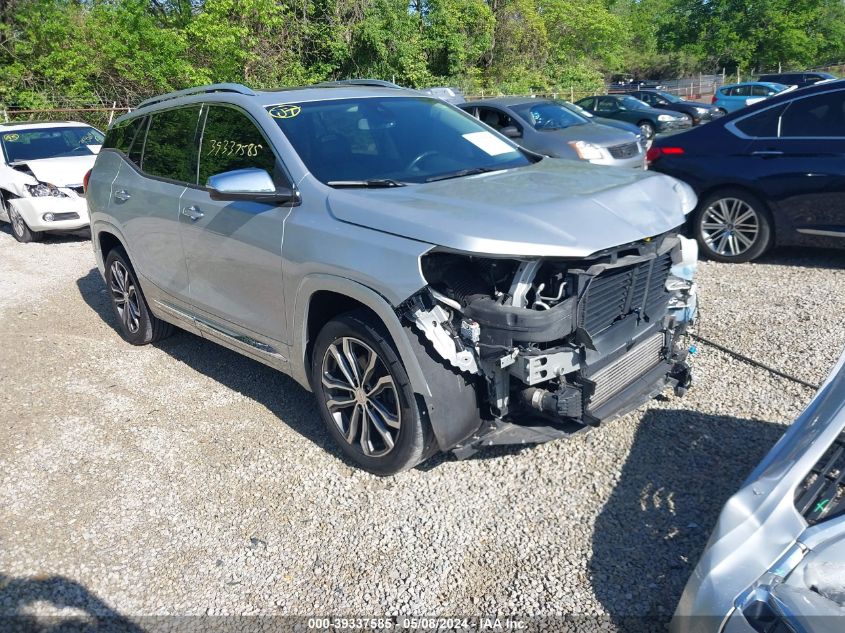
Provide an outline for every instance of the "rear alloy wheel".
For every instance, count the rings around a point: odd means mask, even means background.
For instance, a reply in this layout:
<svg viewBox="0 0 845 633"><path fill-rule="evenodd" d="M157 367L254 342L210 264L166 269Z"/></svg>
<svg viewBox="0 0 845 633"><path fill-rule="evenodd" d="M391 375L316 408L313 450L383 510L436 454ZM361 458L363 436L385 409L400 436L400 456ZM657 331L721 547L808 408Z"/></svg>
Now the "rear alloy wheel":
<svg viewBox="0 0 845 633"><path fill-rule="evenodd" d="M12 229L12 233L16 240L22 243L40 242L43 238L43 233L31 230L19 213L11 204L8 204L7 209L8 214Z"/></svg>
<svg viewBox="0 0 845 633"><path fill-rule="evenodd" d="M642 121L637 125L646 138L647 139L653 138L655 134L655 130L654 126L651 122L647 121Z"/></svg>
<svg viewBox="0 0 845 633"><path fill-rule="evenodd" d="M321 414L330 433L345 454L360 467L379 475L391 475L414 466L425 457L434 440L420 416L407 375L398 356L391 345L366 314L356 312L340 316L328 323L316 339L312 359L312 386L319 401Z"/></svg>
<svg viewBox="0 0 845 633"><path fill-rule="evenodd" d="M150 312L134 272L125 254L118 247L109 252L105 262L106 280L114 313L119 323L119 331L126 341L134 345L143 345L160 340L171 334L173 329L170 324L159 319Z"/></svg>
<svg viewBox="0 0 845 633"><path fill-rule="evenodd" d="M704 254L714 260L731 263L747 262L759 257L768 247L771 234L771 225L762 203L754 197L744 192L727 190L711 196L704 200L696 217L696 237Z"/></svg>

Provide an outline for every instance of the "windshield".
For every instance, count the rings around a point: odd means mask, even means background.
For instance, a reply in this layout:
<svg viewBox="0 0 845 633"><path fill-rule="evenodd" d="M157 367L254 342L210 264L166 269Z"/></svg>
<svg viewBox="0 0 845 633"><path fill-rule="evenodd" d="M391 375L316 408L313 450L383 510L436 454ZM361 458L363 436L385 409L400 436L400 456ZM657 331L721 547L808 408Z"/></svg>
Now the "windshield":
<svg viewBox="0 0 845 633"><path fill-rule="evenodd" d="M3 133L1 138L4 151L8 162L32 160L71 156L84 156L96 154L103 142L104 136L101 132L91 127L58 127L16 130Z"/></svg>
<svg viewBox="0 0 845 633"><path fill-rule="evenodd" d="M630 96L625 96L620 99L622 105L627 108L637 110L645 108L650 108L650 106L644 102L640 100Z"/></svg>
<svg viewBox="0 0 845 633"><path fill-rule="evenodd" d="M530 122L536 130L555 130L588 123L586 119L563 106L554 102L542 102L533 104L529 103L518 105L512 107L520 116Z"/></svg>
<svg viewBox="0 0 845 633"><path fill-rule="evenodd" d="M683 100L679 97L670 93L660 91L656 93L663 98L671 103L677 103Z"/></svg>
<svg viewBox="0 0 845 633"><path fill-rule="evenodd" d="M266 108L312 174L325 184L385 181L399 183L420 183L442 178L524 166L531 162L508 140L484 127L474 118L439 100L426 97L371 97L320 101L272 106Z"/></svg>

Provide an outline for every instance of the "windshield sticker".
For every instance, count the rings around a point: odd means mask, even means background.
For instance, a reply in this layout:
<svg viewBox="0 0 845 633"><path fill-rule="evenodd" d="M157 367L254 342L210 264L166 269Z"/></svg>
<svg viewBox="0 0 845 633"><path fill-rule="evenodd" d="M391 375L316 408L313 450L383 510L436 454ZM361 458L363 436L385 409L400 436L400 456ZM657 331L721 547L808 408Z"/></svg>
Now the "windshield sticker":
<svg viewBox="0 0 845 633"><path fill-rule="evenodd" d="M465 139L486 153L491 156L497 156L503 154L517 152L514 148L488 131L481 131L462 135Z"/></svg>
<svg viewBox="0 0 845 633"><path fill-rule="evenodd" d="M262 144L249 143L249 144L240 143L232 140L223 140L209 139L207 155L214 156L244 156L255 157L263 148Z"/></svg>
<svg viewBox="0 0 845 633"><path fill-rule="evenodd" d="M301 107L297 105L285 104L272 107L268 111L271 117L279 119L287 119L296 117L301 111Z"/></svg>
<svg viewBox="0 0 845 633"><path fill-rule="evenodd" d="M5 141L12 142L19 140L19 135L17 134L7 134L3 137Z"/></svg>

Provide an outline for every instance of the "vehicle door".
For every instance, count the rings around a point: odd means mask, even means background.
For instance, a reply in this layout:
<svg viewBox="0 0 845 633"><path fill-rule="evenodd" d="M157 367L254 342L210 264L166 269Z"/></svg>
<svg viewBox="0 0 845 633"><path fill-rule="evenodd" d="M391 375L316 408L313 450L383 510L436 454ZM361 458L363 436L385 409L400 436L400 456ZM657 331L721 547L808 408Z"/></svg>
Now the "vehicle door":
<svg viewBox="0 0 845 633"><path fill-rule="evenodd" d="M196 159L195 139L201 106L197 105L154 112L144 119L128 151L127 160L123 161L111 189L111 214L120 220L122 231L128 243L129 253L148 300L161 302L183 308L189 305L189 280L179 230L179 200L188 183L195 181Z"/></svg>
<svg viewBox="0 0 845 633"><path fill-rule="evenodd" d="M291 187L290 183L272 147L254 120L243 110L228 104L207 104L204 108L199 141L199 162L196 182L185 190L179 204L179 220L190 280L190 297L197 316L225 333L265 351L286 340L281 254L284 220L291 206L247 200L217 201L212 199L206 183L211 176L240 169L255 168L267 171L278 186Z"/></svg>
<svg viewBox="0 0 845 633"><path fill-rule="evenodd" d="M750 150L761 178L761 184L790 226L800 234L823 236L845 239L845 88L794 99L785 104L779 118L776 137L755 139Z"/></svg>

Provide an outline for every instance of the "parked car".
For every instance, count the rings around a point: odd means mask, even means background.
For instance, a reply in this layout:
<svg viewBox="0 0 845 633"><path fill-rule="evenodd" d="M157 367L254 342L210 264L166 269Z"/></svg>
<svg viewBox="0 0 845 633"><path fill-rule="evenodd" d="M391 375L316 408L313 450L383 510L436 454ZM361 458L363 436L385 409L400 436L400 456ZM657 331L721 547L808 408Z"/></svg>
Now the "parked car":
<svg viewBox="0 0 845 633"><path fill-rule="evenodd" d="M460 107L499 132L512 139L523 148L547 156L586 161L597 164L643 169L645 165L645 150L638 135L592 122L555 101L522 97L508 97L463 103Z"/></svg>
<svg viewBox="0 0 845 633"><path fill-rule="evenodd" d="M113 124L90 176L88 191L95 255L123 338L136 346L163 339L175 324L292 375L305 389L314 390L326 428L348 458L361 467L382 475L410 468L438 450L453 450L462 457L491 444L532 443L564 437L625 412L672 385L681 393L691 381L683 335L695 311L695 242L677 235L696 199L688 185L658 173L608 168L531 154L459 109L415 91L363 86L288 89L260 92L233 83L189 89L148 100Z"/></svg>
<svg viewBox="0 0 845 633"><path fill-rule="evenodd" d="M83 177L91 168L103 141L103 133L85 123L67 122L33 122L0 124L0 221L11 223L12 235L20 242L40 241L45 231L73 231L87 227L89 222L83 187Z"/></svg>
<svg viewBox="0 0 845 633"><path fill-rule="evenodd" d="M657 133L680 130L690 127L691 123L687 117L678 113L654 108L639 100L627 95L597 95L578 100L576 104L592 113L602 117L620 120L637 125L647 138L652 138Z"/></svg>
<svg viewBox="0 0 845 633"><path fill-rule="evenodd" d="M670 93L658 90L638 90L628 94L652 107L665 110L679 112L688 116L693 126L710 121L714 118L725 114L712 105L699 102L688 101Z"/></svg>
<svg viewBox="0 0 845 633"><path fill-rule="evenodd" d="M457 88L442 86L437 86L419 90L421 93L430 96L436 97L454 105L459 105L465 102L466 100L463 93Z"/></svg>
<svg viewBox="0 0 845 633"><path fill-rule="evenodd" d="M646 148L647 139L638 126L624 121L600 117L569 101L557 101L564 107L595 123L631 132L637 136L642 146Z"/></svg>
<svg viewBox="0 0 845 633"><path fill-rule="evenodd" d="M785 245L845 247L845 79L782 94L699 128L656 141L649 151L650 169L675 176L690 184L699 196L698 208L691 218L691 231L699 242L702 253L718 261L743 262L757 258L774 244Z"/></svg>
<svg viewBox="0 0 845 633"><path fill-rule="evenodd" d="M781 439L726 504L695 569L684 590L670 628L673 633L831 633L842 630L845 613L845 411L845 353L824 384Z"/></svg>
<svg viewBox="0 0 845 633"><path fill-rule="evenodd" d="M717 88L711 100L714 107L725 113L736 111L790 89L790 87L782 84L763 82L746 82L744 83L724 85Z"/></svg>
<svg viewBox="0 0 845 633"><path fill-rule="evenodd" d="M769 74L765 74L758 77L758 81L763 82L776 83L790 86L794 85L797 89L812 85L822 81L828 81L838 79L834 75L824 72L809 71L807 72L793 72Z"/></svg>

